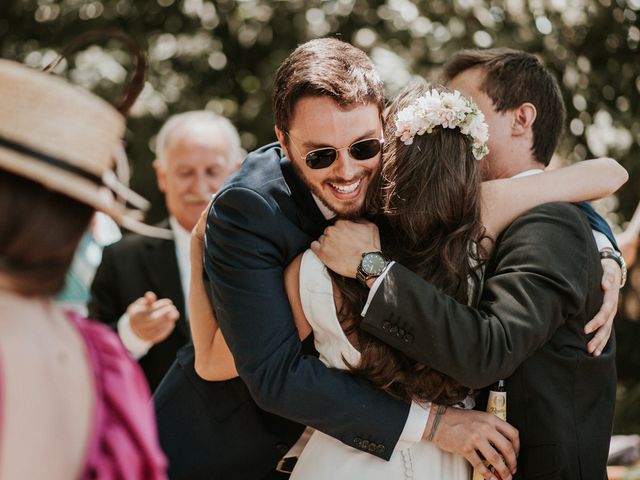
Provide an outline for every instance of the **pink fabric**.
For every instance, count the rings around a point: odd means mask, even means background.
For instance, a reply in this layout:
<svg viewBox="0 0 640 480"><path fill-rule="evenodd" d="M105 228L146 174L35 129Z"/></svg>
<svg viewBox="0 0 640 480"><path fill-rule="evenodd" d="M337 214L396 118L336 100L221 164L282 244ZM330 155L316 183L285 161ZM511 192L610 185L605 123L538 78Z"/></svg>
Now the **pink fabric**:
<svg viewBox="0 0 640 480"><path fill-rule="evenodd" d="M160 448L156 428L156 423L148 385L139 367L129 356L116 335L106 326L86 319L74 313L69 312L69 316L85 339L88 353L94 374L96 397L93 427L87 452L86 466L81 479L98 479L147 480L166 479L166 460Z"/></svg>

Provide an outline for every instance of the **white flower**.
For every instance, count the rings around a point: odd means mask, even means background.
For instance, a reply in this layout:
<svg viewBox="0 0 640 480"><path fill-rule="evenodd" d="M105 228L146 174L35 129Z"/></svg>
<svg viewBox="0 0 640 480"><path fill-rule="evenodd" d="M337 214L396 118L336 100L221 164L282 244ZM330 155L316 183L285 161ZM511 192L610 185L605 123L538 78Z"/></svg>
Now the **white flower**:
<svg viewBox="0 0 640 480"><path fill-rule="evenodd" d="M434 127L441 126L445 128L459 128L464 135L468 136L471 142L474 157L479 160L490 152L487 145L488 137L488 128L484 116L475 103L461 95L459 91L447 92L439 92L435 89L431 89L397 114L395 122L396 126L396 135L406 145L411 145L415 136L433 132Z"/></svg>

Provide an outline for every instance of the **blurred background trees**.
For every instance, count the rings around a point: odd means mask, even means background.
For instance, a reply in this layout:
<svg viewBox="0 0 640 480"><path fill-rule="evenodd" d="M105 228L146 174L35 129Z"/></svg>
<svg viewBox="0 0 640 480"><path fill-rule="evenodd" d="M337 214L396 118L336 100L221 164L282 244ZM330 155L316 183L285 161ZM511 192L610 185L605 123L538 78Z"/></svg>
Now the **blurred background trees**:
<svg viewBox="0 0 640 480"><path fill-rule="evenodd" d="M126 145L133 168L132 186L152 201L151 222L164 216L160 194L156 189L151 166L154 135L168 115L192 109L210 109L229 117L240 130L246 151L274 140L270 102L271 85L277 66L296 45L311 38L330 35L343 38L371 54L391 96L416 75L436 80L439 67L458 49L508 46L537 54L559 79L568 109L567 129L555 163L570 163L594 156L614 156L629 170L631 180L616 196L599 202L597 207L617 229L628 221L640 197L640 161L640 0L368 0L302 0L280 1L248 0L6 0L0 3L0 56L38 67L46 66L76 35L92 29L123 29L148 51L149 69L146 85L131 114ZM625 290L618 323L620 391L616 430L620 432L640 432L640 352L635 343L640 340L640 269L631 272L630 285ZM110 100L118 97L133 61L121 44L107 42L81 50L59 65L54 71Z"/></svg>

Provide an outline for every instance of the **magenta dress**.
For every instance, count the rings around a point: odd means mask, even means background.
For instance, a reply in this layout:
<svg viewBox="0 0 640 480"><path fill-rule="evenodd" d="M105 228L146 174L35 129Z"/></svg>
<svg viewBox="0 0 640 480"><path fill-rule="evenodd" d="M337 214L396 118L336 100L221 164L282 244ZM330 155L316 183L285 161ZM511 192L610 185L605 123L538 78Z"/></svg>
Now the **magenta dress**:
<svg viewBox="0 0 640 480"><path fill-rule="evenodd" d="M95 402L92 429L87 447L87 456L81 479L128 480L149 480L166 479L167 462L159 446L153 407L148 386L139 366L131 359L114 332L104 325L86 319L69 311L68 316L84 339L95 382ZM0 414L2 411L2 380L0 376Z"/></svg>

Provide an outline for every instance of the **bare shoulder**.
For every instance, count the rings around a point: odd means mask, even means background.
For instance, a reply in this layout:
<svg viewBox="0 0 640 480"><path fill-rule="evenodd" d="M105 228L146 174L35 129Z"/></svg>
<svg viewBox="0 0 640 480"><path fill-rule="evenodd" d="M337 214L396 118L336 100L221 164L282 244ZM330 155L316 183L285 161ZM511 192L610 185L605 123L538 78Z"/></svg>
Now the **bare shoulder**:
<svg viewBox="0 0 640 480"><path fill-rule="evenodd" d="M285 284L286 286L290 282L295 282L296 286L299 282L299 276L303 254L303 252L293 259L293 261L286 267L284 272Z"/></svg>

